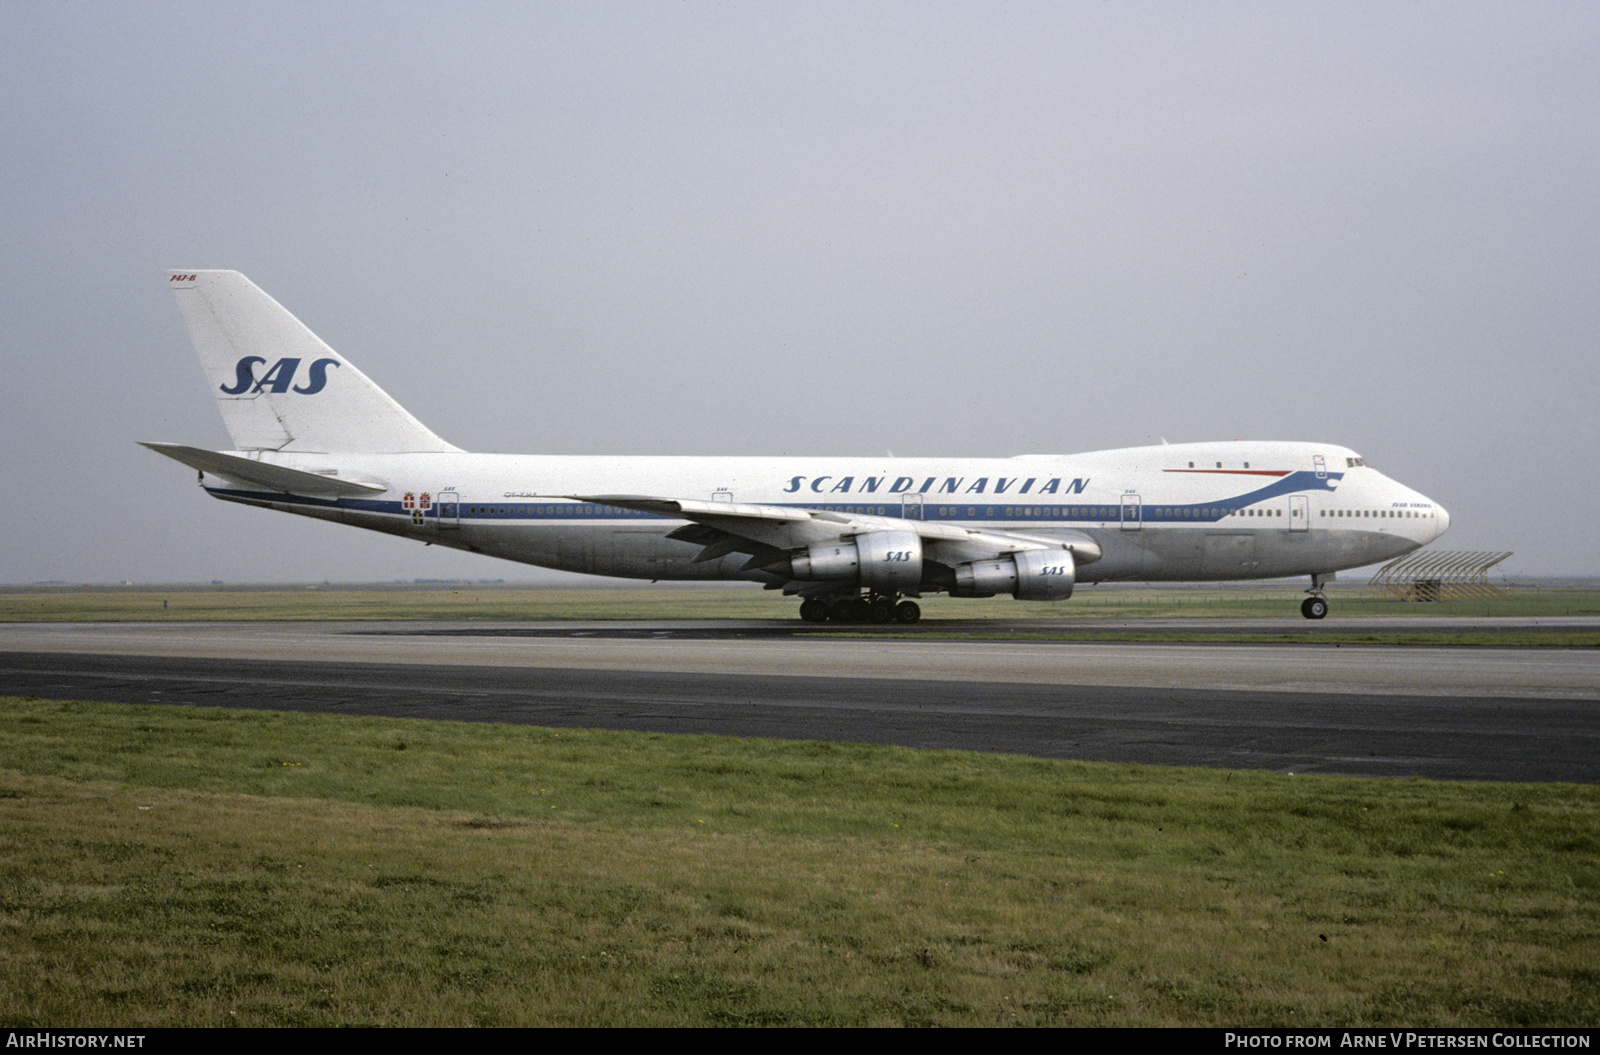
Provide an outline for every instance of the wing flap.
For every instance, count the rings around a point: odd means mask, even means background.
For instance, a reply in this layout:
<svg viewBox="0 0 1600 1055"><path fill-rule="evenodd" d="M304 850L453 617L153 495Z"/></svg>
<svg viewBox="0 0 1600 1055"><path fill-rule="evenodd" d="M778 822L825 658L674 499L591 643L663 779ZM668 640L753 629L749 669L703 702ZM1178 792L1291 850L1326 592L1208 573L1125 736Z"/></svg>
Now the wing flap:
<svg viewBox="0 0 1600 1055"><path fill-rule="evenodd" d="M661 515L680 517L715 531L767 547L791 549L840 537L840 525L820 518L816 511L785 506L673 499L634 495L569 495L564 497L579 502L603 504ZM716 543L698 532L691 535L678 530L674 537L704 545Z"/></svg>
<svg viewBox="0 0 1600 1055"><path fill-rule="evenodd" d="M608 505L686 519L692 523L669 533L669 537L707 547L696 559L706 561L735 552L753 553L753 561L775 559L786 551L874 531L907 530L916 532L924 541L928 557L943 564L954 565L1032 549L1069 549L1080 564L1091 563L1102 556L1101 546L1088 534L1072 529L1048 536L966 527L944 523L786 506L663 498L654 496L614 495L567 495L570 500Z"/></svg>

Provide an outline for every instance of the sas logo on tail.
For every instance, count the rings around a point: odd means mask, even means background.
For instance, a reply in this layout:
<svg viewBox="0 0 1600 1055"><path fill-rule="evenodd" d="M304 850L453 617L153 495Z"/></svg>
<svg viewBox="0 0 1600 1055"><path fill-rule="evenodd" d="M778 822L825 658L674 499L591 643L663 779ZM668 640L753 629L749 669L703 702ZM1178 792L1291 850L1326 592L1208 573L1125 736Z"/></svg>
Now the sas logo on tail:
<svg viewBox="0 0 1600 1055"><path fill-rule="evenodd" d="M281 358L259 379L254 376L254 365L267 363L261 356L245 356L236 362L236 380L232 386L219 386L219 391L229 395L241 395L248 391L281 394L291 391L291 386L302 359L289 357ZM339 362L331 357L313 360L308 369L307 384L292 386L292 392L311 396L318 393L327 385L327 367L339 367Z"/></svg>

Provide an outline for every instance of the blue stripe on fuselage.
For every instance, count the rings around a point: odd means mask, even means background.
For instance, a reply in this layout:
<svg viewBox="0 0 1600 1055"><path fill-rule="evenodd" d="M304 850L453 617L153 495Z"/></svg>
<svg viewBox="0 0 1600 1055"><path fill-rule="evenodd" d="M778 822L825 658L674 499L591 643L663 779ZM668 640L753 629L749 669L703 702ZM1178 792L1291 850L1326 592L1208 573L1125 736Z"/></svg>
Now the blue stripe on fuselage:
<svg viewBox="0 0 1600 1055"><path fill-rule="evenodd" d="M1095 524L1121 521L1121 502L1018 505L1014 503L936 502L925 494L920 519L935 521L993 520ZM1141 520L1145 523L1214 523L1244 508L1292 493L1335 490L1344 474L1299 471L1239 496L1179 505L1144 500ZM461 503L458 508L461 522L613 521L622 518L674 522L681 518L590 503ZM215 496L250 502L265 502L411 518L414 511L403 507L401 501L357 498L324 499L297 495L218 488L205 488ZM901 516L902 510L897 502L883 503L787 503L787 508L818 509L867 516ZM438 501L423 514L431 521L439 517Z"/></svg>

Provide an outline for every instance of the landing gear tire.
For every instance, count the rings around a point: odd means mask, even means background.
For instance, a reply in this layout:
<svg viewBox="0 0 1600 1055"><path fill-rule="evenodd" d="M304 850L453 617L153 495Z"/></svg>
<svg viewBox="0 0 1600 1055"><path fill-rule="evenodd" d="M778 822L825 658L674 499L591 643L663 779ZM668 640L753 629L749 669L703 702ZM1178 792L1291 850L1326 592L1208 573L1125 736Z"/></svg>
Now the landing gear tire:
<svg viewBox="0 0 1600 1055"><path fill-rule="evenodd" d="M865 622L870 616L870 607L865 599L857 597L841 599L829 607L828 616L832 621L844 623L849 622Z"/></svg>
<svg viewBox="0 0 1600 1055"><path fill-rule="evenodd" d="M894 595L879 595L869 599L864 597L843 597L832 600L813 598L803 600L798 614L805 622L870 623L881 625L897 622L908 625L918 622L922 616L920 606L909 600L896 602Z"/></svg>
<svg viewBox="0 0 1600 1055"><path fill-rule="evenodd" d="M1328 602L1324 598L1317 596L1305 598L1301 606L1301 613L1306 619L1321 620L1327 615L1329 608Z"/></svg>

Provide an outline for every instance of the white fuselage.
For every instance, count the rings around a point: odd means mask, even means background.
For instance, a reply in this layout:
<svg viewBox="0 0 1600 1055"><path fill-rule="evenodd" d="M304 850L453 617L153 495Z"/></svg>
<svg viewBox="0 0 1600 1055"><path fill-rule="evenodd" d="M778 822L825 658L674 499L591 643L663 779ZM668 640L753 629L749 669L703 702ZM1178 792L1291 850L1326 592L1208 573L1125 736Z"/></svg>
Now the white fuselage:
<svg viewBox="0 0 1600 1055"><path fill-rule="evenodd" d="M1078 581L1232 580L1329 573L1391 559L1431 542L1449 526L1448 514L1435 502L1362 464L1355 451L1319 443L1244 441L1169 445L1068 455L1007 458L583 457L439 453L377 454L243 453L251 460L379 484L385 491L373 498L313 498L239 487L238 481L206 475L201 481L216 497L317 517L544 567L602 575L649 579L771 580L738 551L707 560L699 544L666 537L688 521L571 496L670 496L707 502L750 503L1013 532L1044 539L1089 537L1099 549L1099 558L1078 565Z"/></svg>

